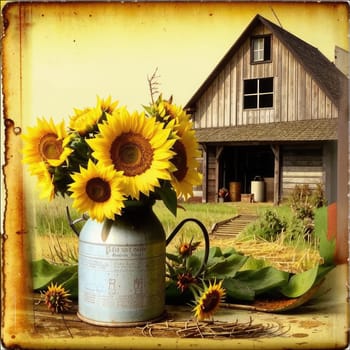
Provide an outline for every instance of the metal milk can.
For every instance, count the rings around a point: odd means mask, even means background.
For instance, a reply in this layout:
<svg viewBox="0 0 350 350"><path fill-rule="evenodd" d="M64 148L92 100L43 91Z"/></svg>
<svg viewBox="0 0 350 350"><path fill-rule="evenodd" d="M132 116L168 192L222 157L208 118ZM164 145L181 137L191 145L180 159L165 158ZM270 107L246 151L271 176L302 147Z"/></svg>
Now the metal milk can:
<svg viewBox="0 0 350 350"><path fill-rule="evenodd" d="M119 326L144 323L162 318L165 312L165 262L166 246L186 222L193 221L197 223L202 230L205 240L206 252L202 264L197 274L202 270L208 257L209 241L207 232L202 223L195 219L184 219L166 239L162 224L154 213L151 206L130 207L115 220L106 220L102 223L88 219L79 234L78 290L78 317L82 320L89 323L106 326ZM67 210L69 220L74 231L78 234L75 224L82 219L72 221Z"/></svg>

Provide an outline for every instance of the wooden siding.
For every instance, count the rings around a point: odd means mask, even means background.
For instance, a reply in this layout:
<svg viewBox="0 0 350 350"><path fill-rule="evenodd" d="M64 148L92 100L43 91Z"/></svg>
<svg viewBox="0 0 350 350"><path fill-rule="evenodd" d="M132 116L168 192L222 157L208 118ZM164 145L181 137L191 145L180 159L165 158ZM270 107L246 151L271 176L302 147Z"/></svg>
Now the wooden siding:
<svg viewBox="0 0 350 350"><path fill-rule="evenodd" d="M196 104L196 110L193 116L196 128L204 128L242 125L311 119L326 119L338 117L338 112L336 107L293 55L276 37L272 35L272 61L268 63L250 64L250 39L246 40L198 100ZM243 109L243 79L249 79L262 78L265 77L274 77L274 108ZM269 34L264 26L260 26L253 34Z"/></svg>
<svg viewBox="0 0 350 350"><path fill-rule="evenodd" d="M305 147L283 147L282 170L281 172L282 176L282 197L287 197L296 185L308 185L312 189L316 188L318 183L325 184L325 174L323 162L322 146L312 147L303 146Z"/></svg>
<svg viewBox="0 0 350 350"><path fill-rule="evenodd" d="M217 199L217 168L216 155L216 151L215 147L208 147L207 154L207 194L206 194L208 203L209 202L215 202Z"/></svg>

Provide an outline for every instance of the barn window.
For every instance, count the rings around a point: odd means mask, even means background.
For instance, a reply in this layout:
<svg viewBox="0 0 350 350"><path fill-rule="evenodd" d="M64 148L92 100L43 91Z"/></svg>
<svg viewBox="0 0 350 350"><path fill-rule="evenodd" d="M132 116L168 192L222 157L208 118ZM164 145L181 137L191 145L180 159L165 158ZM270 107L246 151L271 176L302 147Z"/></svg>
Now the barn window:
<svg viewBox="0 0 350 350"><path fill-rule="evenodd" d="M251 62L254 63L261 63L269 61L271 61L271 35L269 35L265 36L253 37L251 41Z"/></svg>
<svg viewBox="0 0 350 350"><path fill-rule="evenodd" d="M244 81L244 109L259 108L269 108L273 107L273 79L271 76L270 78L250 79Z"/></svg>

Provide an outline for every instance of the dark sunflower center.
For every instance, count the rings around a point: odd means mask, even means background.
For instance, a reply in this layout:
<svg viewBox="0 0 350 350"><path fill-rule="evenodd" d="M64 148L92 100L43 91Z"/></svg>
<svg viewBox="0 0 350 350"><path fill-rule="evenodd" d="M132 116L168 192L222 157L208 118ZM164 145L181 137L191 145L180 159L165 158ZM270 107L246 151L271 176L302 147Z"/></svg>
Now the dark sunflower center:
<svg viewBox="0 0 350 350"><path fill-rule="evenodd" d="M202 302L202 306L201 307L204 312L210 312L215 309L218 305L220 301L220 295L218 291L214 290L210 292L208 292L206 296Z"/></svg>
<svg viewBox="0 0 350 350"><path fill-rule="evenodd" d="M190 250L190 245L185 243L181 245L179 249L180 254L184 255L185 254L189 252Z"/></svg>
<svg viewBox="0 0 350 350"><path fill-rule="evenodd" d="M124 171L124 176L134 176L142 174L151 167L153 159L153 150L151 145L148 140L144 138L141 134L135 134L131 132L120 135L120 136L115 139L111 146L110 153L115 169L119 171Z"/></svg>
<svg viewBox="0 0 350 350"><path fill-rule="evenodd" d="M63 149L62 146L62 140L58 140L56 134L46 134L40 139L39 146L39 150L40 154L43 159L59 159Z"/></svg>
<svg viewBox="0 0 350 350"><path fill-rule="evenodd" d="M111 194L111 189L109 183L104 180L100 178L92 178L87 182L86 187L86 192L89 198L95 202L104 202L108 200L110 198Z"/></svg>
<svg viewBox="0 0 350 350"><path fill-rule="evenodd" d="M175 166L177 169L173 174L178 181L182 181L185 177L187 173L188 169L187 164L187 156L185 147L181 141L177 140L174 145L173 148L176 153L176 154L171 160L171 161Z"/></svg>

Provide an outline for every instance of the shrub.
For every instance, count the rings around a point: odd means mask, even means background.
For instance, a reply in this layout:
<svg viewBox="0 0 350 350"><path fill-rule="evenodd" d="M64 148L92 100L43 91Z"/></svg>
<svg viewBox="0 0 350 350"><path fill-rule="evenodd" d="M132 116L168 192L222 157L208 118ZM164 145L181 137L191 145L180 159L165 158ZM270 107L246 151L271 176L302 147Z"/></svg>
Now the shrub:
<svg viewBox="0 0 350 350"><path fill-rule="evenodd" d="M268 209L263 212L258 220L249 225L244 231L243 235L251 238L254 237L259 237L265 240L272 241L276 240L282 232L286 231L287 225L285 220L279 216L275 210Z"/></svg>
<svg viewBox="0 0 350 350"><path fill-rule="evenodd" d="M314 230L314 223L315 209L326 205L327 203L325 196L324 188L322 184L317 184L316 189L312 191L307 184L305 184L300 186L296 185L294 189L289 198L290 205L296 216L299 219L303 222L305 233L305 238L311 236Z"/></svg>

